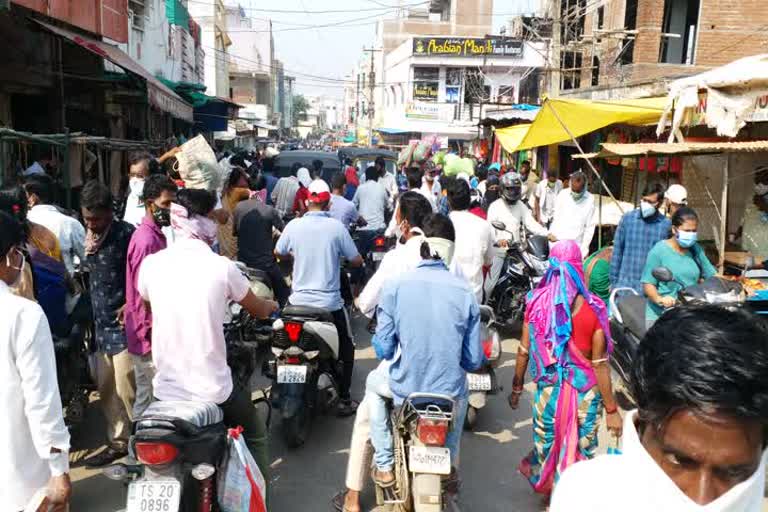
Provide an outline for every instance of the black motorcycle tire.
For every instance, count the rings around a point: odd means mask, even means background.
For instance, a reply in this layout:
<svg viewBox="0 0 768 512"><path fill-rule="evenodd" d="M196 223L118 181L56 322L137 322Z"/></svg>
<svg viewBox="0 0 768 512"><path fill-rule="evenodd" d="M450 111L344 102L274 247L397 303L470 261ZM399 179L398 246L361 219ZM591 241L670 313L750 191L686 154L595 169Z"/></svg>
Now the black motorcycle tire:
<svg viewBox="0 0 768 512"><path fill-rule="evenodd" d="M312 418L311 413L304 407L294 415L282 418L282 430L284 439L288 448L297 448L303 445L306 441L309 435Z"/></svg>
<svg viewBox="0 0 768 512"><path fill-rule="evenodd" d="M516 288L509 288L503 292L494 305L494 312L500 323L508 325L519 325L522 321L524 317L525 307L525 297L528 292L528 289Z"/></svg>
<svg viewBox="0 0 768 512"><path fill-rule="evenodd" d="M468 431L472 431L477 423L478 409L471 406L468 406L464 424L464 429Z"/></svg>

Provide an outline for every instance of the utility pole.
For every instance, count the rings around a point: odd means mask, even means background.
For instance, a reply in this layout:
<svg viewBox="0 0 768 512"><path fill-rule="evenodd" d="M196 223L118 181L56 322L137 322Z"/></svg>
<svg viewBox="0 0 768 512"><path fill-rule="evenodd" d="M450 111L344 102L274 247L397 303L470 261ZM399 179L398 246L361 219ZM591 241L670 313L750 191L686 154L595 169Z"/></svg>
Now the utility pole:
<svg viewBox="0 0 768 512"><path fill-rule="evenodd" d="M354 132L355 142L357 142L359 123L360 101L360 74L358 69L356 75L357 81L355 98L354 117Z"/></svg>
<svg viewBox="0 0 768 512"><path fill-rule="evenodd" d="M373 139L373 124L375 112L375 84L376 82L374 62L374 52L383 51L372 48L368 49L364 48L363 51L370 53L370 67L368 84L369 86L368 111L368 131L369 145L373 145L372 141Z"/></svg>
<svg viewBox="0 0 768 512"><path fill-rule="evenodd" d="M552 37L550 50L550 54L552 58L549 64L550 68L549 75L549 97L559 97L561 81L561 59L562 37L561 4L562 0L552 0L551 4L553 20L552 31Z"/></svg>

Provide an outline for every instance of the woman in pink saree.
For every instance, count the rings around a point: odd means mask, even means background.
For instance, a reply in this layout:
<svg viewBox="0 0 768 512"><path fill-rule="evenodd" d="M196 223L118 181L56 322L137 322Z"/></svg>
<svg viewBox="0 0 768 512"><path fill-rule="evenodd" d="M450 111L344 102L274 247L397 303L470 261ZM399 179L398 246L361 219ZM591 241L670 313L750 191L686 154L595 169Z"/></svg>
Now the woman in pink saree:
<svg viewBox="0 0 768 512"><path fill-rule="evenodd" d="M517 356L512 392L509 397L510 407L518 408L527 368L531 359L530 371L535 387L533 405L533 449L521 462L519 470L530 482L534 490L548 498L561 473L571 464L593 457L598 443L598 428L605 408L607 427L618 437L621 432L622 422L613 396L608 361L612 347L606 307L602 300L589 292L584 279L581 251L574 241L560 241L553 245L550 254L549 267L542 282L527 296L525 320Z"/></svg>

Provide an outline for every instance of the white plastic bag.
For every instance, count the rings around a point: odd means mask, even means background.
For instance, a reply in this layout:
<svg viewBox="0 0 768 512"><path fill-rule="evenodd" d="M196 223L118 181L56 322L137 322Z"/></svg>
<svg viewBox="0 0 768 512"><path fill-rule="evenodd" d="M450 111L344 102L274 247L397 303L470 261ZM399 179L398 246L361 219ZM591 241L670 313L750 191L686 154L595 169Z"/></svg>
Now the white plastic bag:
<svg viewBox="0 0 768 512"><path fill-rule="evenodd" d="M218 499L221 512L266 512L265 500L266 484L261 472L246 445L242 436L242 427L228 430L228 448L223 470L219 472L218 483Z"/></svg>
<svg viewBox="0 0 768 512"><path fill-rule="evenodd" d="M221 176L221 169L216 159L215 154L202 135L198 135L180 146L181 150L176 156L178 163L178 171L185 183L186 188L195 189L205 189L209 191L215 191L219 188Z"/></svg>

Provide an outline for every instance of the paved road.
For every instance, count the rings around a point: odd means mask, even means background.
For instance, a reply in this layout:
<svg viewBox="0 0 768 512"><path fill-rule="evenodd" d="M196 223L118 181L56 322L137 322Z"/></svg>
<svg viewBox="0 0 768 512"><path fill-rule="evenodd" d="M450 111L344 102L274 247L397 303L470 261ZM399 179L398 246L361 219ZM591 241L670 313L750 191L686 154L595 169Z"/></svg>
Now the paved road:
<svg viewBox="0 0 768 512"><path fill-rule="evenodd" d="M524 395L521 408L513 412L506 404L505 394L511 383L517 341L510 338L503 342L503 362L499 371L501 381L507 389L501 394L491 397L487 407L481 411L475 431L464 435L462 442L462 481L461 511L510 512L532 512L542 510L539 498L532 493L527 483L514 469L531 445L530 387ZM287 449L281 440L279 421L272 424L272 495L271 512L323 512L331 510L329 500L343 485L350 433L354 418L321 417L315 423L308 443L300 449ZM125 489L95 472L79 467L73 470L74 488L72 512L89 511L110 512L122 509L125 501ZM353 394L361 396L366 375L377 363L363 319L355 318L353 322L358 348ZM88 427L74 441L80 450L74 454L80 459L90 450L98 449L102 439L103 422L97 407L90 407ZM370 511L374 506L373 494L364 495L364 504ZM259 377L256 384L267 385L267 381Z"/></svg>

